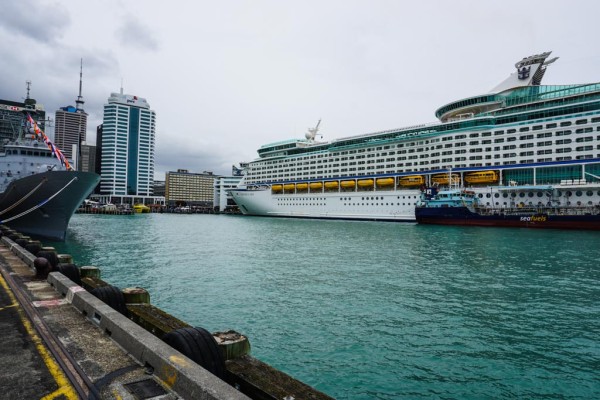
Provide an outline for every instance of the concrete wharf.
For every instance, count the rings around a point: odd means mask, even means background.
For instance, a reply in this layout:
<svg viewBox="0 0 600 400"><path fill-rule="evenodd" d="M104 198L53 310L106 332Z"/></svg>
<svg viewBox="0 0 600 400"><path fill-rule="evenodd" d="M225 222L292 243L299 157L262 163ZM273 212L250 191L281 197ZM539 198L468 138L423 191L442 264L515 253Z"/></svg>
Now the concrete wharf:
<svg viewBox="0 0 600 400"><path fill-rule="evenodd" d="M332 399L324 394L250 356L250 344L247 338L234 331L209 334L208 342L199 347L183 339L190 333L202 332L202 328L194 328L150 304L148 292L139 288L117 290L102 280L96 267L75 267L69 255L58 255L50 248L42 248L40 243L0 225L0 333L0 398L21 399L208 399L286 399ZM114 296L103 297L102 293L114 293L124 300L120 305L114 302ZM212 347L219 350L208 355L202 352ZM223 370L213 367L220 363L224 366ZM198 363L197 355L204 361Z"/></svg>

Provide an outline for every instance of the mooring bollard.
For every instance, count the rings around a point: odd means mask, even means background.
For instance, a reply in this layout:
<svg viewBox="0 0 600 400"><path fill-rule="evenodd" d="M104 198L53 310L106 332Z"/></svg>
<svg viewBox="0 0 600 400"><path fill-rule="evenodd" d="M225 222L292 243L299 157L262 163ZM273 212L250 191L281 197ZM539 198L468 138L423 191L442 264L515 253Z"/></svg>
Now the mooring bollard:
<svg viewBox="0 0 600 400"><path fill-rule="evenodd" d="M73 262L73 257L69 254L60 254L56 255L58 256L59 263L64 264L72 264Z"/></svg>
<svg viewBox="0 0 600 400"><path fill-rule="evenodd" d="M81 266L80 269L80 276L83 278L96 278L100 279L101 275L100 269L94 266Z"/></svg>
<svg viewBox="0 0 600 400"><path fill-rule="evenodd" d="M121 290L124 296L126 304L150 304L150 295L148 291L142 288L136 287L131 288L125 288Z"/></svg>
<svg viewBox="0 0 600 400"><path fill-rule="evenodd" d="M36 271L36 278L41 279L47 279L48 275L51 271L51 266L49 262L46 258L41 257L35 258L33 265Z"/></svg>
<svg viewBox="0 0 600 400"><path fill-rule="evenodd" d="M251 346L247 337L235 331L231 330L224 332L216 332L212 334L220 349L225 360L229 360L241 357L250 354Z"/></svg>

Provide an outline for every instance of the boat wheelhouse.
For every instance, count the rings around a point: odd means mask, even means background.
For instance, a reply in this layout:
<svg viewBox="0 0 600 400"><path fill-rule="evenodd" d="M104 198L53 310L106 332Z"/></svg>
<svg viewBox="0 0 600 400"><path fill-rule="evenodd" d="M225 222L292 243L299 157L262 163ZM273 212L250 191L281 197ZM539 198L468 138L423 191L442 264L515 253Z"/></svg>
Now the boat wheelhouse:
<svg viewBox="0 0 600 400"><path fill-rule="evenodd" d="M471 187L480 198L491 196L488 201L502 203L502 194L494 188L512 185L560 184L566 182L578 182L583 189L574 192L590 193L582 182L598 182L600 174L600 83L565 85L540 85L547 68L554 60L548 52L525 58L515 64L516 71L489 93L452 102L437 109L435 113L438 122L320 142L315 140L318 127L310 130L305 139L290 140L262 146L258 151L259 158L249 163L240 187L231 193L243 213L259 215L414 221L414 208L421 186L448 184L448 171L452 172L452 182ZM307 191L275 190L279 185L294 185L308 183ZM584 196L581 201L598 203L600 194L592 190L593 196ZM385 178L386 185L376 184Z"/></svg>

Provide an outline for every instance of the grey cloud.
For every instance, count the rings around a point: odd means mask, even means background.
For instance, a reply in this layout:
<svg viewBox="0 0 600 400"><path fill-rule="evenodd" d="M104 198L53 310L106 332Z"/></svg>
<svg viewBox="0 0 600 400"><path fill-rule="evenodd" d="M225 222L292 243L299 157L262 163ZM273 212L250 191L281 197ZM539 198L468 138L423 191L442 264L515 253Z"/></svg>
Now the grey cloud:
<svg viewBox="0 0 600 400"><path fill-rule="evenodd" d="M30 0L22 0L20 1L7 1L2 3L2 11L0 14L0 28L3 28L9 35L19 34L38 42L47 43L55 43L70 24L71 20L68 12L66 8L59 4L44 4Z"/></svg>
<svg viewBox="0 0 600 400"><path fill-rule="evenodd" d="M124 45L128 47L155 51L159 49L158 42L153 33L149 27L141 23L136 19L130 16L123 21L123 22L120 28L117 29L116 34L117 39Z"/></svg>

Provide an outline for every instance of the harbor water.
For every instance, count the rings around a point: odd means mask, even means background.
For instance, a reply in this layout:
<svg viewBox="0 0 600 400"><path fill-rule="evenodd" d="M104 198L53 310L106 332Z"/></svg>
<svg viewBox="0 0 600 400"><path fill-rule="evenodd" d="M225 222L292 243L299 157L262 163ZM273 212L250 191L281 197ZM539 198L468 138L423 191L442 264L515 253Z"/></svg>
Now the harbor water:
<svg viewBox="0 0 600 400"><path fill-rule="evenodd" d="M392 399L407 398L479 399L483 398L574 399L600 398L600 232L433 226L396 223L307 220L214 215L144 214L130 216L74 215L65 243L51 243L59 252L72 254L77 264L99 266L103 279L119 287L144 286L151 294L152 303L192 325L214 331L234 329L250 337L253 356L338 399Z"/></svg>

